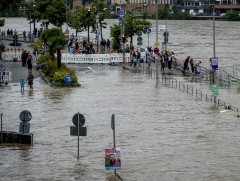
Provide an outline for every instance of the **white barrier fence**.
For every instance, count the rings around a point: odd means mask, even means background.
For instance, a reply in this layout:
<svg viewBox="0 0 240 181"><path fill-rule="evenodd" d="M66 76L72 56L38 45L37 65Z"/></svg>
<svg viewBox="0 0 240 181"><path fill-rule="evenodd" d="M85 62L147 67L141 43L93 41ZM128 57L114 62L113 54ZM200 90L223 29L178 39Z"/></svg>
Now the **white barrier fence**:
<svg viewBox="0 0 240 181"><path fill-rule="evenodd" d="M12 79L12 73L9 71L3 71L5 72L0 72L0 85L3 84L7 83L5 82L9 83Z"/></svg>
<svg viewBox="0 0 240 181"><path fill-rule="evenodd" d="M13 48L7 48L5 52L2 52L2 59L7 61L11 61L15 58L17 58L17 61L21 61L21 55L24 49L22 48L15 48L17 49Z"/></svg>
<svg viewBox="0 0 240 181"><path fill-rule="evenodd" d="M76 54L62 53L62 63L119 63L123 62L123 54L114 53L110 54ZM131 54L127 53L125 55L125 62L130 62L130 55Z"/></svg>

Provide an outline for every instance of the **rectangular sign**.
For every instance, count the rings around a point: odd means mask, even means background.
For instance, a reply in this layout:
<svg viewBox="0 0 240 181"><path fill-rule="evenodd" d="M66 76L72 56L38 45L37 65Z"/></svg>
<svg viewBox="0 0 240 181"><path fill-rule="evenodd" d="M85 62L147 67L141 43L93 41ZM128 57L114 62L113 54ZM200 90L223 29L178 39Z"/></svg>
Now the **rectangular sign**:
<svg viewBox="0 0 240 181"><path fill-rule="evenodd" d="M212 68L213 71L218 70L218 58L210 58L210 60Z"/></svg>
<svg viewBox="0 0 240 181"><path fill-rule="evenodd" d="M120 170L121 168L121 163L120 152L120 148L114 148L116 149L110 148L106 148L105 151L105 166L106 170Z"/></svg>
<svg viewBox="0 0 240 181"><path fill-rule="evenodd" d="M160 25L158 26L159 30L166 30L166 25Z"/></svg>

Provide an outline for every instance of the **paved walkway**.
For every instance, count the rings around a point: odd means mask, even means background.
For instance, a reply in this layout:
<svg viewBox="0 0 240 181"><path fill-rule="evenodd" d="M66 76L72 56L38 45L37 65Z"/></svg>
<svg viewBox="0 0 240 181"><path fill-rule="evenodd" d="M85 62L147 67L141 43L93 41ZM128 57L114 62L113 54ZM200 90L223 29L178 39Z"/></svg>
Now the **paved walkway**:
<svg viewBox="0 0 240 181"><path fill-rule="evenodd" d="M22 79L26 80L28 75L28 71L27 67L22 67L22 62L16 62L10 61L0 60L0 65L1 65L6 69L4 70L12 72L12 79L10 83L15 83L20 82L21 78ZM25 42L24 41L21 47L22 48L26 49L32 52L34 50ZM39 76L40 76L37 70L33 67L32 71L35 78ZM10 41L2 41L2 42L7 48L9 45Z"/></svg>

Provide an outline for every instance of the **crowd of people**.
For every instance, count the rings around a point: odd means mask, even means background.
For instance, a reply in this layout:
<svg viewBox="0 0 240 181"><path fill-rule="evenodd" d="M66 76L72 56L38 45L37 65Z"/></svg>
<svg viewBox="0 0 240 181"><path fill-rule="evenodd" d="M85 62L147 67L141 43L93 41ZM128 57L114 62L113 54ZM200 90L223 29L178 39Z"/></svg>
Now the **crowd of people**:
<svg viewBox="0 0 240 181"><path fill-rule="evenodd" d="M21 58L22 63L22 67L27 67L28 76L27 77L26 81L23 80L25 79L21 79L20 83L21 91L25 91L24 90L25 83L28 83L29 86L31 91L33 90L33 83L34 77L32 73L33 63L36 63L38 56L38 50L35 48L32 53L32 55L30 51L27 52L25 49L22 53Z"/></svg>
<svg viewBox="0 0 240 181"><path fill-rule="evenodd" d="M191 72L189 73L197 74L198 70L197 69L198 67L201 63L201 61L194 61L192 57L188 56L185 60L182 66L181 61L177 60L177 57L176 57L174 52L168 51L154 52L151 47L147 47L145 50L145 57L142 56L140 51L137 49L136 51L133 46L130 48L127 44L126 47L125 51L126 53L130 53L130 66L135 68L141 66L141 62L146 62L148 66L148 68L151 68L152 62L157 64L161 66L160 70L163 72L164 72L165 68L169 68L167 69L170 70L174 67L181 68L183 71L183 73L186 73L186 71Z"/></svg>
<svg viewBox="0 0 240 181"><path fill-rule="evenodd" d="M82 42L78 37L75 37L73 33L69 36L67 44L68 51L69 53L78 54L82 53L83 54L95 54L97 53L96 48L92 42L88 42L86 38L83 38ZM109 39L105 40L103 37L99 43L100 54L101 53L105 53L110 50L110 45L111 43ZM81 46L82 43L82 48Z"/></svg>

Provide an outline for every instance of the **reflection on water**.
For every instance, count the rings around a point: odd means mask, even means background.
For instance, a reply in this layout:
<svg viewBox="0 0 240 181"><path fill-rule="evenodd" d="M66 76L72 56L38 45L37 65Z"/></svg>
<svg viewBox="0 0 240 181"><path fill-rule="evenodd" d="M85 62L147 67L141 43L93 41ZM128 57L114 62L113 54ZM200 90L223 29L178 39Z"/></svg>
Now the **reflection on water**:
<svg viewBox="0 0 240 181"><path fill-rule="evenodd" d="M113 180L113 172L106 171L104 167L104 148L113 147L112 130L110 126L111 115L115 113L116 125L116 137L117 147L121 147L122 170L118 172L124 180L134 181L157 180L164 180L168 181L175 180L189 181L196 180L239 180L240 176L239 132L240 128L239 119L233 111L220 109L208 102L196 100L193 96L165 86L160 82L140 73L134 73L118 68L113 69L93 66L87 67L71 65L74 69L82 86L77 88L67 88L51 87L39 79L34 79L34 89L31 93L27 87L22 95L19 86L11 85L7 88L0 88L0 110L3 114L3 130L17 131L20 123L19 115L22 110L29 110L33 117L31 121L31 130L34 135L34 146L24 149L14 146L0 146L0 170L1 180ZM199 21L169 21L170 43L169 47L175 49L179 56L183 58L190 53L197 59L205 59L205 64L209 64L206 60L211 54L211 22ZM80 159L77 161L77 137L70 136L70 128L73 124L71 118L79 111L86 119L87 137L80 137ZM219 50L223 48L224 42L228 43L227 36L240 36L234 32L228 30L228 26L237 27L239 23L217 22L222 26L218 33L224 35L217 41ZM203 82L198 82L181 76L181 80L210 94L208 85ZM225 90L220 90L220 96L228 100L238 102L235 89ZM228 58L221 61L222 65L229 64L228 53L224 49L219 56ZM237 63L238 52L230 50L233 54L232 63ZM234 47L238 44L234 41L229 46ZM155 35L150 35L153 43Z"/></svg>
<svg viewBox="0 0 240 181"><path fill-rule="evenodd" d="M31 130L34 135L34 145L29 150L13 149L9 147L0 147L1 174L5 180L9 178L17 180L25 179L34 180L79 180L113 180L113 172L105 171L104 164L104 148L112 147L112 131L110 125L111 116L114 112L116 119L116 136L117 146L121 148L122 162L122 170L118 172L124 180L202 180L213 180L220 177L224 180L235 180L240 177L239 172L240 164L238 132L240 127L233 113L222 112L210 103L203 101L197 101L191 96L166 87L161 83L142 74L134 74L129 72L120 69L104 70L96 69L90 73L77 77L84 87L78 88L58 88L50 87L39 80L35 81L33 100L28 97L19 96L19 87L11 87L11 90L4 89L0 94L1 102L1 109L4 114L4 130L16 130L19 124L16 118L23 109L29 110L33 117L31 121ZM70 136L70 128L73 124L72 118L78 111L85 116L88 135L80 138L80 158L77 162L77 137ZM9 94L14 101L9 104L4 103Z"/></svg>

